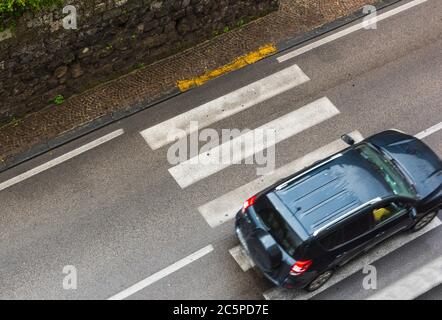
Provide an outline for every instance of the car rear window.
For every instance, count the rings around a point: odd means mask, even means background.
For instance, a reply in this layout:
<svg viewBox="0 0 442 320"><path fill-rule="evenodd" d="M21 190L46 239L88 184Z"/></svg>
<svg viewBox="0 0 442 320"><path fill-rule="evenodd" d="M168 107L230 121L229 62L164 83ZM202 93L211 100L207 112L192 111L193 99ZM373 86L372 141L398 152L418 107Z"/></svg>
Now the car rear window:
<svg viewBox="0 0 442 320"><path fill-rule="evenodd" d="M266 196L261 196L258 200L254 207L257 215L265 226L267 227L268 231L279 245L291 256L293 257L297 254L302 243L301 239L289 225L285 219L281 215L273 206Z"/></svg>

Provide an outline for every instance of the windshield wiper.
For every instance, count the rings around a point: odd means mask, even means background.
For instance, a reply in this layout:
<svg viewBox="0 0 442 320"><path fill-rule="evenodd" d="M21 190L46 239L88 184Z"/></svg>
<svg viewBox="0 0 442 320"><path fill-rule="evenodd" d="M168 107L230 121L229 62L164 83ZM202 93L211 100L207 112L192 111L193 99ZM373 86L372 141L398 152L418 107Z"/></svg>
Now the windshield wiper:
<svg viewBox="0 0 442 320"><path fill-rule="evenodd" d="M369 145L373 148L379 153L386 159L387 159L396 170L399 174L408 184L412 189L413 193L417 196L418 195L415 182L413 181L405 169L391 156L387 153L385 152L381 149L374 145L371 144Z"/></svg>
<svg viewBox="0 0 442 320"><path fill-rule="evenodd" d="M414 194L418 195L417 194L416 184L414 182L408 175L406 172L406 170L402 168L402 166L393 158L389 157L389 160L398 172L406 181L411 187L413 190Z"/></svg>

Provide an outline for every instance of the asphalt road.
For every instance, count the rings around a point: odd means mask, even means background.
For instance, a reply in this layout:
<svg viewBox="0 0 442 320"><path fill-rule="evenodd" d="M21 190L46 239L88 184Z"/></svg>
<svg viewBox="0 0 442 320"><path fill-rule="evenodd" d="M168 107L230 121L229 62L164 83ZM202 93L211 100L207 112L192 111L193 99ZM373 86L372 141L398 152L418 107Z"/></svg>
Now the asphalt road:
<svg viewBox="0 0 442 320"><path fill-rule="evenodd" d="M124 129L125 134L0 191L0 299L107 299L146 279L129 299L264 299L263 293L275 292L272 285L252 269L244 272L228 251L238 245L233 229L233 221L228 221L214 228L207 223L197 208L256 179L256 165L232 165L217 171L183 189L169 172L173 166L166 160L170 145L153 150L139 132L149 128L296 64L310 80L233 115L208 125L219 133L223 129L256 129L326 96L339 113L294 134L276 145L276 166L280 167L338 139L341 134L357 130L365 137L383 130L396 128L414 135L442 122L442 1L430 0L415 7L379 22L376 30L360 30L282 63L273 57L213 81L203 86L69 144L0 175L0 184L119 129ZM407 241L408 234L400 235L390 251L383 244L377 251L380 257L373 263L378 269L378 288L387 287L417 268L442 255L442 228L436 226L419 237ZM364 274L358 270L311 298L318 299L350 299L365 298L374 293L362 288ZM75 266L78 276L77 290L64 290L63 285L63 267ZM167 273L170 266L207 246L213 246L200 258ZM442 157L442 130L424 139ZM428 292L428 298L442 298L440 288ZM283 298L292 298L297 295L276 291ZM158 282L150 276L157 274Z"/></svg>

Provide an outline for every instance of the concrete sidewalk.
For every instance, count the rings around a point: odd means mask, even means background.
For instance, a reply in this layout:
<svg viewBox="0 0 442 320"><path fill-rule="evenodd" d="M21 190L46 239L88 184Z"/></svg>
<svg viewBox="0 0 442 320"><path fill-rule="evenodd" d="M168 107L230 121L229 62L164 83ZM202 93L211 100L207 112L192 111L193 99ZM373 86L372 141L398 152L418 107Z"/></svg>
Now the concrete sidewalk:
<svg viewBox="0 0 442 320"><path fill-rule="evenodd" d="M224 73L257 61L273 53L275 46L343 17L353 14L367 4L374 4L384 6L398 0L282 0L280 10L265 17L252 22L242 27L218 36L213 39L186 51L148 66L141 66L138 70L69 99L62 106L50 106L23 119L17 119L0 128L0 172L4 170L105 125L146 108L151 105L180 93L180 89L185 90L196 84L195 79L205 81ZM187 80L184 86L178 86L179 81ZM348 22L348 19L343 19L342 23Z"/></svg>

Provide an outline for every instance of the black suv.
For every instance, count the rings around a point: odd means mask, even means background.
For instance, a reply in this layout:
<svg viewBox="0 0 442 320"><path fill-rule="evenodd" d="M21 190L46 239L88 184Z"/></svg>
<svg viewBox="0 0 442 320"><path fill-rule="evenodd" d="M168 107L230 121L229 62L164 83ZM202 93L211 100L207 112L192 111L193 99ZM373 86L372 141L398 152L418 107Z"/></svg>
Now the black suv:
<svg viewBox="0 0 442 320"><path fill-rule="evenodd" d="M343 265L359 254L363 253L382 241L403 230L418 231L430 223L442 209L442 162L432 150L418 139L397 131L391 130L373 136L357 144L347 135L342 137L351 147L285 179L246 201L243 208L236 216L236 232L243 246L259 268L274 284L287 288L304 288L310 292L318 289L329 280L336 268Z"/></svg>

